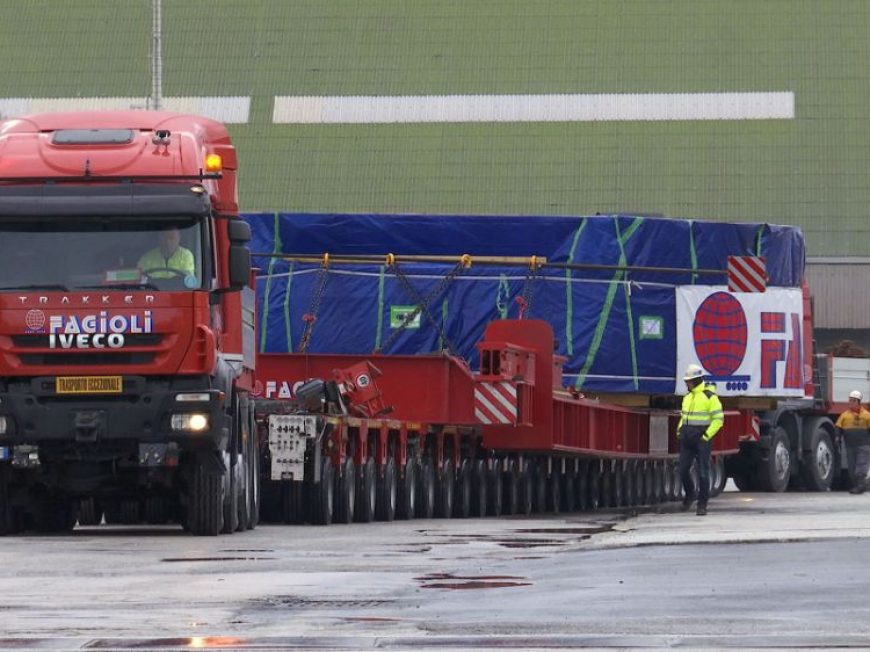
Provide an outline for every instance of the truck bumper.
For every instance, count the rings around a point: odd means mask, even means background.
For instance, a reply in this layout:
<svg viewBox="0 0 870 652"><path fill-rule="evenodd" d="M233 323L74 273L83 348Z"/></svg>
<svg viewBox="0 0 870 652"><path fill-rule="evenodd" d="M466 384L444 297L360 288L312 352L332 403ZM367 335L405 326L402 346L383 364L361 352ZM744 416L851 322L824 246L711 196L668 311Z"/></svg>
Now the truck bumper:
<svg viewBox="0 0 870 652"><path fill-rule="evenodd" d="M55 377L41 377L24 380L9 380L0 395L0 447L13 448L24 445L51 446L68 444L75 448L100 449L100 443L176 443L180 449L199 447L225 449L229 441L230 423L225 411L223 393L217 390L190 387L191 383L178 383L171 379L155 379L125 375L120 392L112 394L58 394Z"/></svg>

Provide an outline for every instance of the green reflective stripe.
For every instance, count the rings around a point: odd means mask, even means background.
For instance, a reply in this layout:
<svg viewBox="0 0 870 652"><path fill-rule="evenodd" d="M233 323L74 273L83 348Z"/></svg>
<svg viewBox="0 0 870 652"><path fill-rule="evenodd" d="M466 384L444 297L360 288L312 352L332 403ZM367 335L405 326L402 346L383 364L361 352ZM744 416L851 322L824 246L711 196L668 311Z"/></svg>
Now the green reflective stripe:
<svg viewBox="0 0 870 652"><path fill-rule="evenodd" d="M566 348L568 356L573 356L574 351L573 340L573 285L572 281L573 277L573 273L571 269L565 269L566 287L566 319L565 336ZM579 243L579 239L587 220L583 218L574 236L567 260L569 264L573 263L576 249Z"/></svg>
<svg viewBox="0 0 870 652"><path fill-rule="evenodd" d="M611 311L619 282L625 274L620 270L615 272L609 284L608 290L602 308L584 364L578 374L577 387L582 388L588 373L595 360L603 338L603 333ZM642 218L636 218L634 223L621 238L621 244L628 240L642 221ZM619 266L625 266L624 252L620 257Z"/></svg>
<svg viewBox="0 0 870 652"><path fill-rule="evenodd" d="M711 414L714 418L717 417L722 417L724 416L724 412L722 411L715 411L717 412L712 412Z"/></svg>
<svg viewBox="0 0 870 652"><path fill-rule="evenodd" d="M382 338L383 317L384 307L384 294L385 272L385 266L381 265L379 269L379 273L378 296L376 308L376 333L374 349L376 351L380 350Z"/></svg>
<svg viewBox="0 0 870 652"><path fill-rule="evenodd" d="M287 348L288 353L293 351L290 313L289 309L290 293L293 278L293 274L295 267L295 262L291 262L287 279L287 284L285 289L284 308L283 310L284 314Z"/></svg>
<svg viewBox="0 0 870 652"><path fill-rule="evenodd" d="M766 227L762 225L758 229L756 236L756 248L755 255L760 257L762 254L762 242L763 232Z"/></svg>
<svg viewBox="0 0 870 652"><path fill-rule="evenodd" d="M268 322L270 290L273 270L277 259L274 255L270 260L267 272L263 303L263 312L260 323L261 328L260 339L260 353L265 352L266 348ZM280 238L278 213L274 213L274 222L273 249L272 253L277 254L281 252L282 246Z"/></svg>

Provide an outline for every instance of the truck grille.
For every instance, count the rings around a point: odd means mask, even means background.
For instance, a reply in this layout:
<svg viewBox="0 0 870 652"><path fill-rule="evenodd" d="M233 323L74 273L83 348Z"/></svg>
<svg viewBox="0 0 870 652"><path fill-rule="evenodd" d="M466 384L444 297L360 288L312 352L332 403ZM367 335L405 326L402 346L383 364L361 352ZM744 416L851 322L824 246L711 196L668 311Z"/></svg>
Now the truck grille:
<svg viewBox="0 0 870 652"><path fill-rule="evenodd" d="M93 365L137 365L148 364L154 361L156 352L110 352L88 353L72 353L64 351L64 352L21 354L20 359L26 365L34 366Z"/></svg>
<svg viewBox="0 0 870 652"><path fill-rule="evenodd" d="M11 339L15 348L49 348L49 339L47 334L23 334L21 335L13 335ZM124 334L125 342L125 346L158 346L162 341L163 335L159 333L147 333L143 334Z"/></svg>

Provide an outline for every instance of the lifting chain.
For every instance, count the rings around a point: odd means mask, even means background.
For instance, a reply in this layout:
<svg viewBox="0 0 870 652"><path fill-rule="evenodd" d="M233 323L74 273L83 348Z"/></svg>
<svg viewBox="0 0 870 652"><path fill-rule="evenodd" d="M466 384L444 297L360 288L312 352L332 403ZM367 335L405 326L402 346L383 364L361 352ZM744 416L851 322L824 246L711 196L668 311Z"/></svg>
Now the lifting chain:
<svg viewBox="0 0 870 652"><path fill-rule="evenodd" d="M535 282L538 277L538 272L543 264L538 256L531 256L521 295L515 299L519 307L518 319L524 319L531 309Z"/></svg>
<svg viewBox="0 0 870 652"><path fill-rule="evenodd" d="M329 273L329 254L325 253L322 259L321 266L318 272L308 312L304 314L302 318L305 323L305 328L297 350L300 353L306 353L310 342L314 326L317 320L317 316L324 292Z"/></svg>
<svg viewBox="0 0 870 652"><path fill-rule="evenodd" d="M403 316L403 321L401 327L395 329L383 344L374 351L378 353L386 349L411 322L422 312L433 327L437 330L442 341L450 354L457 355L457 350L445 333L442 326L433 318L430 308L430 304L445 291L452 281L464 270L471 266L472 258L467 254L463 254L457 264L426 297L420 295L409 279L400 268L393 253L386 256L386 263L392 270L397 278L416 305L412 311Z"/></svg>

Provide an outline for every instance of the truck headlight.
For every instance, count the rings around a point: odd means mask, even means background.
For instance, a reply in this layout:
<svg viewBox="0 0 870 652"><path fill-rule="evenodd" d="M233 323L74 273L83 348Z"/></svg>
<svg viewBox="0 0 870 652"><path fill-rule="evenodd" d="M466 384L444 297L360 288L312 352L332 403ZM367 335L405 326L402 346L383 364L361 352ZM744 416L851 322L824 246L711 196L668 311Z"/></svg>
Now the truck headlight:
<svg viewBox="0 0 870 652"><path fill-rule="evenodd" d="M2 435L6 434L7 430L7 418L4 416L0 416L0 435Z"/></svg>
<svg viewBox="0 0 870 652"><path fill-rule="evenodd" d="M173 414L171 418L171 426L173 430L180 431L201 432L205 430L209 427L209 420L207 414L197 413L185 413L181 414Z"/></svg>

